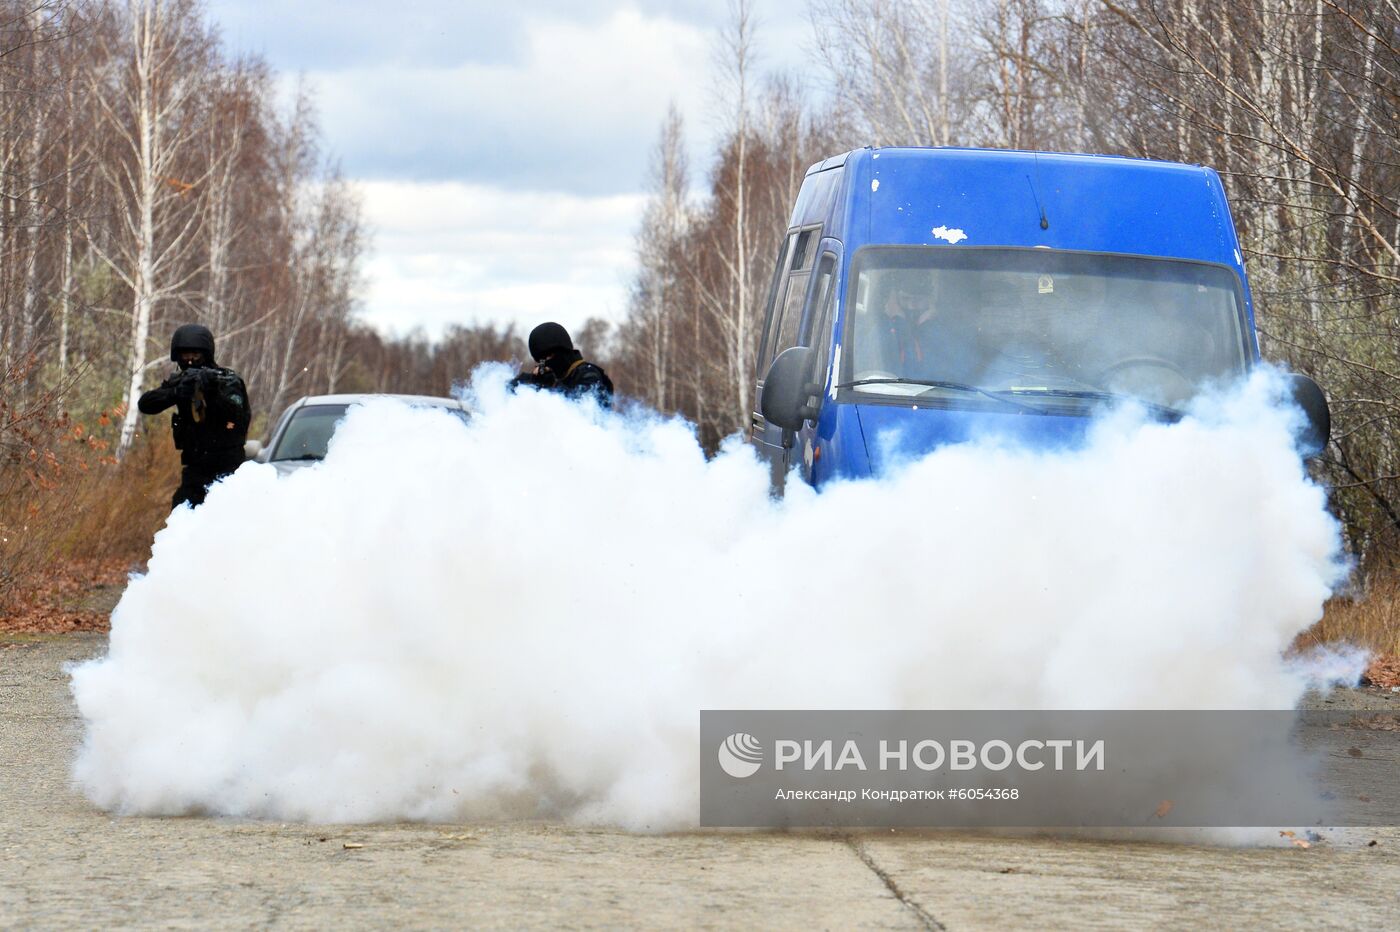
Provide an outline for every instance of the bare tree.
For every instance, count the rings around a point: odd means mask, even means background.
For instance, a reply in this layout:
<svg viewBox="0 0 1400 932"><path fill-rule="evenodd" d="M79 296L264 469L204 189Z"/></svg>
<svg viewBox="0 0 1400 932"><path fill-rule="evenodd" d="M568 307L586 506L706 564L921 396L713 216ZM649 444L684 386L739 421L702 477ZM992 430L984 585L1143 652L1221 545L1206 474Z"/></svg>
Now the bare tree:
<svg viewBox="0 0 1400 932"><path fill-rule="evenodd" d="M651 163L651 193L637 238L639 273L633 288L630 339L642 350L632 361L633 377L641 383L644 395L659 409L668 411L672 398L669 389L673 375L674 344L673 305L678 301L677 270L673 255L685 235L688 225L688 170L682 116L673 103L668 111Z"/></svg>
<svg viewBox="0 0 1400 932"><path fill-rule="evenodd" d="M186 0L129 0L124 20L124 47L110 50L109 59L117 68L95 72L93 92L117 145L99 169L119 218L112 241L100 236L91 237L88 244L131 291L131 318L126 408L118 448L123 453L132 443L139 416L136 404L146 373L152 322L159 302L181 292L203 269L195 261L201 212L197 207L208 174L188 176L190 150L196 146L199 121L193 112L200 96L200 69L189 60L204 55L204 37L191 30Z"/></svg>
<svg viewBox="0 0 1400 932"><path fill-rule="evenodd" d="M231 328L230 290L234 283L235 247L257 215L249 215L239 197L239 188L247 182L245 161L254 126L262 119L260 98L266 94L262 70L247 62L239 62L232 67L218 69L212 77L208 91L210 118L206 123L201 141L207 150L200 156L206 167L205 196L199 201L202 215L200 223L205 238L206 266L199 310L206 323L218 334Z"/></svg>
<svg viewBox="0 0 1400 932"><path fill-rule="evenodd" d="M45 131L62 95L58 94L58 52L55 47L62 34L54 22L62 7L46 0L8 0L0 5L0 357L9 369L44 340L39 332L44 290L46 240L54 229L67 222L67 217L54 202L55 185L49 176L52 151L58 135Z"/></svg>
<svg viewBox="0 0 1400 932"><path fill-rule="evenodd" d="M811 8L818 53L836 84L837 99L868 142L878 145L948 145L954 142L954 109L949 83L949 58L956 53L950 43L950 0L919 0L895 4L882 0L817 0Z"/></svg>
<svg viewBox="0 0 1400 932"><path fill-rule="evenodd" d="M0 366L6 374L6 406L19 385L40 407L85 411L109 425L108 413L123 399L127 410L107 439L128 449L140 424L134 402L150 371L164 362L164 325L175 319L208 323L219 337L220 359L234 363L250 381L262 415L268 398L333 385L356 370L358 349L385 359L399 358L363 338L354 319L364 241L359 204L320 151L314 114L305 94L288 113L275 106L271 73L257 58L233 59L224 52L196 0L0 0ZM384 385L409 378L389 368Z"/></svg>
<svg viewBox="0 0 1400 932"><path fill-rule="evenodd" d="M1332 394L1335 438L1322 464L1352 548L1369 563L1391 561L1400 547L1400 451L1396 448L1395 427L1400 421L1400 238L1400 212L1393 193L1400 184L1400 143L1395 109L1379 104L1400 94L1400 58L1396 49L1397 6L1390 0L1365 9L1335 0L1274 0L1206 6L1194 0L1104 0L1096 26L1105 58L1132 64L1106 76L1148 119L1134 151L1218 165L1226 179L1249 265L1261 338L1268 352L1315 376Z"/></svg>
<svg viewBox="0 0 1400 932"><path fill-rule="evenodd" d="M731 0L730 21L720 37L720 59L728 88L730 115L729 131L734 142L732 172L726 174L730 187L727 193L734 203L730 241L720 256L729 274L724 290L706 289L707 304L726 333L726 357L730 384L736 387L735 416L742 421L749 410L748 371L756 330L753 318L753 292L750 263L753 247L747 207L752 85L756 51L754 42L755 22L749 0Z"/></svg>

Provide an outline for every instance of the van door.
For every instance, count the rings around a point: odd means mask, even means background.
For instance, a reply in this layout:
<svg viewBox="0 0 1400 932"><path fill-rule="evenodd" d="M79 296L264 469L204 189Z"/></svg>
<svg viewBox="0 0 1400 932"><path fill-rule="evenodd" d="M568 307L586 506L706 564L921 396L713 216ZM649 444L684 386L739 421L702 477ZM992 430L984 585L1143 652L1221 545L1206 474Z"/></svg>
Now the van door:
<svg viewBox="0 0 1400 932"><path fill-rule="evenodd" d="M756 383L757 387L754 397L755 420L751 426L758 429L762 416L757 414L758 399L766 373L773 359L780 350L778 346L783 321L793 316L800 316L820 235L820 226L791 230L785 239L770 292L764 329L757 361ZM760 432L756 430L750 433L753 440L757 440ZM794 334L799 321L792 320L791 324Z"/></svg>
<svg viewBox="0 0 1400 932"><path fill-rule="evenodd" d="M785 318L791 321L791 329L795 333L802 309L820 234L820 226L791 229L784 241L770 291L766 318L756 366L756 385L752 400L750 439L764 456L771 455L765 446L767 425L759 410L764 378L773 359L779 351L778 345L784 338L781 332Z"/></svg>
<svg viewBox="0 0 1400 932"><path fill-rule="evenodd" d="M824 344L831 336L830 317L834 300L834 282L839 262L838 245L833 241L824 241L821 259L814 276L808 271L793 274L786 301L777 307L769 329L770 339L766 339L760 371L765 373L773 358L786 349L799 344L800 337L806 345L817 345L806 341L816 338L823 341L817 352L817 363L813 372L814 381L824 379L830 348ZM752 438L759 450L771 462L773 487L780 490L792 460L791 452L782 446L782 428L769 424L757 410L752 413ZM757 409L762 390L760 381L754 403ZM805 287L799 292L795 283L799 280ZM803 427L802 435L810 432L810 427Z"/></svg>

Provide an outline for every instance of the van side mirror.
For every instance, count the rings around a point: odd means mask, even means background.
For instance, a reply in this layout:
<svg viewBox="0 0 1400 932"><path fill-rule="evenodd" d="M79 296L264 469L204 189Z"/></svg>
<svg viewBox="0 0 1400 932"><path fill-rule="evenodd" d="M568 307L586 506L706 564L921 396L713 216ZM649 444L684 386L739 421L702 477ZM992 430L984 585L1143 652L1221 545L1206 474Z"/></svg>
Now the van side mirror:
<svg viewBox="0 0 1400 932"><path fill-rule="evenodd" d="M1325 449L1330 439L1330 412L1323 390L1311 379L1303 375L1293 374L1288 377L1290 395L1293 401L1303 412L1306 422L1298 438L1299 448L1305 458L1315 457Z"/></svg>
<svg viewBox="0 0 1400 932"><path fill-rule="evenodd" d="M815 418L818 413L816 407L807 404L808 398L821 390L820 386L813 388L810 382L814 353L811 347L795 346L781 352L773 361L766 375L760 402L760 411L766 420L788 431L799 430L806 420Z"/></svg>
<svg viewBox="0 0 1400 932"><path fill-rule="evenodd" d="M245 461L257 459L261 454L263 450L262 444L256 440L247 440L244 445L244 457Z"/></svg>

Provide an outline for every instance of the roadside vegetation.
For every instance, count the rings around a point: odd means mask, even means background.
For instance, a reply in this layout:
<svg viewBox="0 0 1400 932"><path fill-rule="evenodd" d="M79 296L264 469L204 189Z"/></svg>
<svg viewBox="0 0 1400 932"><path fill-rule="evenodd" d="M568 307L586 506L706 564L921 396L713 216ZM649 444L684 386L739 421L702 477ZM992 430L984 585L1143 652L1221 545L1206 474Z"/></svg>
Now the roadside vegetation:
<svg viewBox="0 0 1400 932"><path fill-rule="evenodd" d="M1364 677L1370 685L1400 688L1400 575L1392 572L1379 575L1367 589L1337 596L1328 602L1322 619L1295 640L1294 649L1303 651L1324 645L1349 644L1361 646L1375 655Z"/></svg>

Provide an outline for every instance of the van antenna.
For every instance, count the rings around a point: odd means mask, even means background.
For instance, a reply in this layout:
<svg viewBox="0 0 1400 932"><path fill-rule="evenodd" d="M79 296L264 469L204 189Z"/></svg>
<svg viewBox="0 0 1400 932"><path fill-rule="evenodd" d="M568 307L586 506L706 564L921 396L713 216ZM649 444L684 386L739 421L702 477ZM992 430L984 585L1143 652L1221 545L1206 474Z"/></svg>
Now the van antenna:
<svg viewBox="0 0 1400 932"><path fill-rule="evenodd" d="M1031 189L1039 215L1039 225L1042 230L1048 229L1049 225L1048 219L1045 211L1039 199L1035 184L1027 174L1027 182ZM1038 153L1032 153L1037 179L1039 178Z"/></svg>

